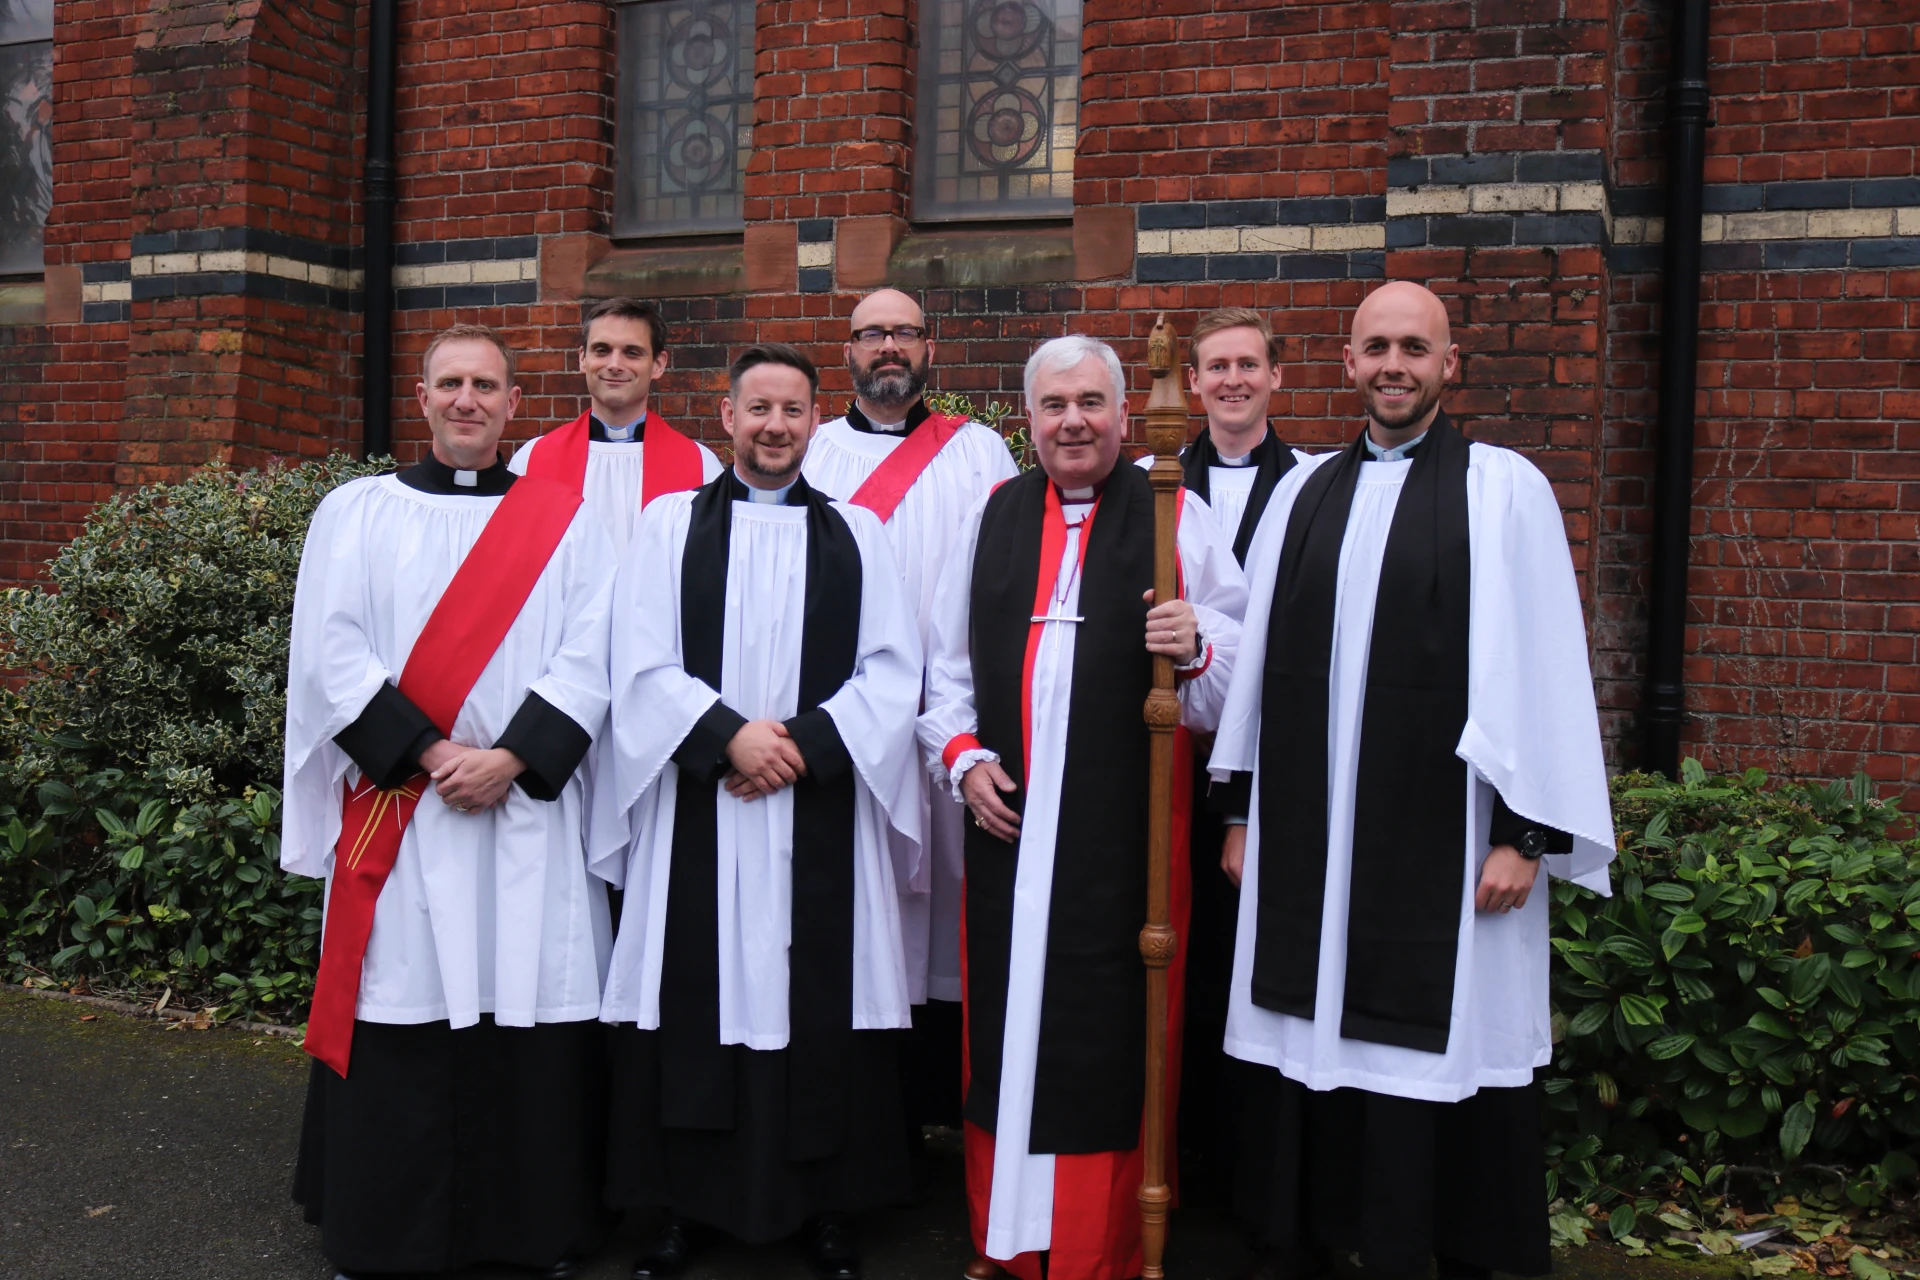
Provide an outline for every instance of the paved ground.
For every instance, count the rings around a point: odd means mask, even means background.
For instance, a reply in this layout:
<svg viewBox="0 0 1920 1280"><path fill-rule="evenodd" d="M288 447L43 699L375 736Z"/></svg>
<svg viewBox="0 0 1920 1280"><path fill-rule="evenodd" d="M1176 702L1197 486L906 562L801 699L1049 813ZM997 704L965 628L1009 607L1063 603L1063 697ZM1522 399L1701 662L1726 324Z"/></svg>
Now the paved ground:
<svg viewBox="0 0 1920 1280"><path fill-rule="evenodd" d="M233 1030L176 1030L85 1006L37 999L14 989L0 991L0 1278L21 1280L329 1280L331 1271L288 1195L307 1059L287 1041ZM957 1140L935 1146L933 1188L921 1205L881 1215L863 1224L870 1280L957 1280L969 1256ZM1219 1215L1196 1209L1177 1213L1167 1263L1174 1280L1229 1280L1247 1261L1236 1231ZM793 1246L732 1247L704 1253L688 1280L807 1280L808 1273ZM638 1248L630 1233L621 1234L594 1262L589 1280L624 1280ZM527 1273L476 1268L461 1280L507 1280Z"/></svg>

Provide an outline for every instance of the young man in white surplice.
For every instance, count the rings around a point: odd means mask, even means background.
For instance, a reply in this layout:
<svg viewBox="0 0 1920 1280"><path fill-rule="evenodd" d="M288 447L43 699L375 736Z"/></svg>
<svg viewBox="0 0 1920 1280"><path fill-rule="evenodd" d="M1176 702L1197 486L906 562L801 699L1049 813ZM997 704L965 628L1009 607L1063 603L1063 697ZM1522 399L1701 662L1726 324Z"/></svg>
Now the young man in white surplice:
<svg viewBox="0 0 1920 1280"><path fill-rule="evenodd" d="M887 288L862 298L849 319L850 337L843 350L856 397L846 416L822 424L807 453L802 472L819 491L835 499L870 505L885 525L924 647L936 583L957 545L968 510L995 485L1018 474L1001 434L977 422L944 422L931 415L922 396L937 352L921 308L910 296ZM925 856L920 883L901 886L903 927L915 1024L902 1058L909 1144L919 1176L922 1125L958 1126L960 1119L960 974L958 933L964 811L943 786L925 787Z"/></svg>
<svg viewBox="0 0 1920 1280"><path fill-rule="evenodd" d="M657 438L672 429L651 406L652 391L669 366L668 328L655 307L634 298L605 298L589 304L583 311L578 362L589 401L583 497L605 523L618 551L625 554L642 507L649 432ZM698 453L700 474L675 487L692 487L715 478L722 466L705 444L689 442ZM516 450L508 466L517 473L526 474L538 450L549 445L554 432L531 440Z"/></svg>
<svg viewBox="0 0 1920 1280"><path fill-rule="evenodd" d="M861 1270L848 1215L899 1200L907 1189L896 1044L910 1018L896 886L918 870L921 814L913 726L921 689L921 648L883 527L870 510L826 499L800 473L817 420L815 368L797 349L768 342L736 358L721 416L736 453L733 467L696 492L668 494L647 508L615 591L612 738L596 783L592 844L595 869L627 894L601 1016L614 1029L608 1201L619 1208L665 1211L633 1274L643 1279L675 1274L687 1264L695 1223L753 1242L780 1239L806 1226L809 1258L821 1280L855 1280Z"/></svg>
<svg viewBox="0 0 1920 1280"><path fill-rule="evenodd" d="M1267 1148L1270 1176L1235 1189L1269 1246L1275 1274L1308 1274L1337 1252L1356 1253L1369 1273L1463 1280L1550 1270L1536 1068L1550 1060L1548 896L1536 882L1542 868L1605 893L1614 837L1584 623L1559 503L1543 474L1516 451L1467 441L1439 405L1459 360L1442 300L1418 284L1397 281L1380 287L1357 309L1344 363L1367 419L1348 447L1293 468L1275 491L1247 559L1250 597L1241 658L1209 766L1217 786L1238 790L1247 825L1229 828L1222 863L1242 884L1225 1048L1271 1074L1267 1116L1244 1139Z"/></svg>

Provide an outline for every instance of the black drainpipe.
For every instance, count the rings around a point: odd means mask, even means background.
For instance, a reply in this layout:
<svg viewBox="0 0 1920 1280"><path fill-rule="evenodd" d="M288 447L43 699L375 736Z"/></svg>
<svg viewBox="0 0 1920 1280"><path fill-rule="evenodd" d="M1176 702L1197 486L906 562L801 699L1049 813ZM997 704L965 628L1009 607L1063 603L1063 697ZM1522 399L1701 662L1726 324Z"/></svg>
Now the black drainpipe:
<svg viewBox="0 0 1920 1280"><path fill-rule="evenodd" d="M1649 606L1647 677L1642 710L1644 769L1677 779L1684 712L1684 673L1699 320L1705 133L1708 121L1707 60L1707 0L1677 0L1673 43L1674 57L1668 128L1668 167L1663 248L1664 278Z"/></svg>
<svg viewBox="0 0 1920 1280"><path fill-rule="evenodd" d="M369 68L363 202L365 221L363 315L363 458L386 455L392 452L391 394L392 384L393 227L395 196L393 147L395 128L395 52L396 0L370 0Z"/></svg>

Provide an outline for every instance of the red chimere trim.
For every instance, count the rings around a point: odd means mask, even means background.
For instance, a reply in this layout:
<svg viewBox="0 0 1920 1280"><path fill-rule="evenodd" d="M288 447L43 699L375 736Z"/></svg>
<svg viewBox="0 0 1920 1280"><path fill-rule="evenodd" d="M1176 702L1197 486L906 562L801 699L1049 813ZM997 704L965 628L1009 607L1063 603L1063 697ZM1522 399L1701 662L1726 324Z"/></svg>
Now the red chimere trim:
<svg viewBox="0 0 1920 1280"><path fill-rule="evenodd" d="M976 736L970 733L961 733L951 738L943 750L942 757L943 765L950 771L956 759L964 752L983 749Z"/></svg>
<svg viewBox="0 0 1920 1280"><path fill-rule="evenodd" d="M1046 490L1041 546L1032 616L1037 618L1050 614L1053 595L1066 542L1067 528L1058 487L1049 481ZM1022 784L1030 776L1033 678L1038 646L1046 624L1042 622L1031 622L1024 656L1022 686ZM1076 563L1083 569L1093 522L1101 499L1097 496L1081 526Z"/></svg>

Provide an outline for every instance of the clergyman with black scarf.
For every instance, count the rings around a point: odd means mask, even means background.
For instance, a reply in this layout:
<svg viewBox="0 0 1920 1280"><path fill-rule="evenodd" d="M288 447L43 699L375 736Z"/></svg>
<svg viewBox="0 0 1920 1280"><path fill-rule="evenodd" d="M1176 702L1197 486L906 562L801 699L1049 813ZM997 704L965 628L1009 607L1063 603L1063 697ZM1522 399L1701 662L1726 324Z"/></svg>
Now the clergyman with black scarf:
<svg viewBox="0 0 1920 1280"><path fill-rule="evenodd" d="M733 446L734 466L696 491L664 494L646 507L614 589L611 764L597 781L590 847L595 871L627 892L600 1015L613 1028L607 1200L616 1207L665 1211L633 1272L643 1280L679 1273L703 1225L749 1241L774 1241L806 1227L809 1258L820 1280L857 1280L861 1270L847 1215L901 1200L908 1184L895 1033L911 1021L895 883L916 873L922 818L914 726L923 681L919 637L882 524L870 510L819 494L800 471L818 421L816 369L796 348L764 342L734 360L721 420Z"/></svg>
<svg viewBox="0 0 1920 1280"><path fill-rule="evenodd" d="M1275 1276L1317 1275L1333 1252L1356 1252L1370 1274L1452 1280L1550 1271L1536 1068L1550 1060L1547 893L1536 881L1541 869L1606 892L1613 833L1584 621L1560 509L1546 476L1515 451L1466 440L1439 404L1460 363L1444 303L1424 286L1400 281L1377 288L1357 310L1343 362L1367 419L1347 448L1300 463L1278 484L1247 554L1250 601L1239 664L1209 767L1217 783L1245 786L1247 825L1229 830L1222 866L1240 876L1241 898L1225 1045L1230 1054L1278 1073L1261 1118L1250 1118L1235 1203L1261 1230Z"/></svg>

